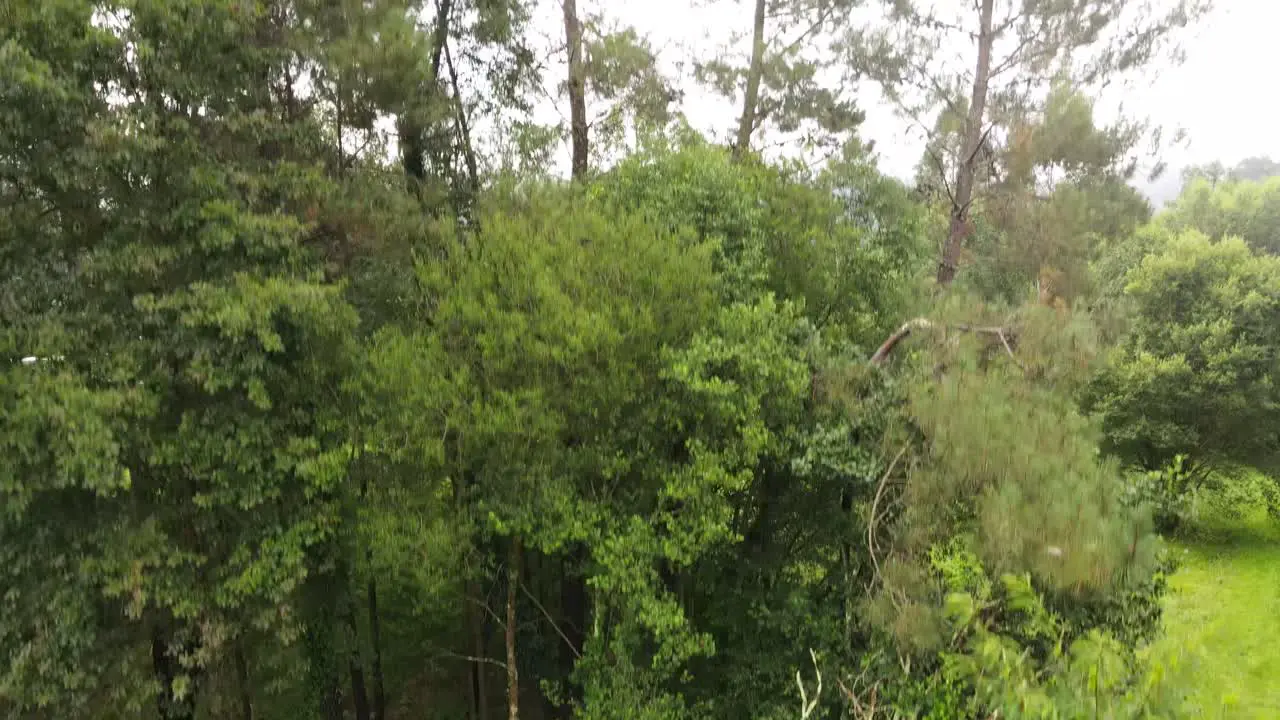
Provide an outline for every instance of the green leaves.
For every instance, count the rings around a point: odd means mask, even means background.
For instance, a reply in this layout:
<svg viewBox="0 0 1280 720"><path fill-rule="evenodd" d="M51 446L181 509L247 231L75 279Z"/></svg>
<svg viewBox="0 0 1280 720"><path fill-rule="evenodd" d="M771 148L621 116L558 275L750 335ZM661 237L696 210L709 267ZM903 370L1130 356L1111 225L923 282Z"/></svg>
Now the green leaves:
<svg viewBox="0 0 1280 720"><path fill-rule="evenodd" d="M1130 462L1153 470L1161 467L1179 453L1187 453L1199 463L1274 463L1277 449L1270 435L1256 431L1273 422L1280 398L1276 398L1275 323L1280 308L1275 299L1280 291L1280 266L1274 258L1255 255L1242 241L1229 239L1216 244L1193 232L1174 237L1158 254L1151 255L1129 274L1126 292L1133 310L1127 337L1089 393L1090 406L1104 418L1108 447Z"/></svg>
<svg viewBox="0 0 1280 720"><path fill-rule="evenodd" d="M1232 180L1219 183L1202 178L1195 178L1190 181L1176 200L1161 214L1160 223L1175 232L1197 230L1215 241L1233 237L1240 238L1250 247L1260 252L1275 254L1280 251L1280 179L1268 178L1257 181Z"/></svg>
<svg viewBox="0 0 1280 720"><path fill-rule="evenodd" d="M758 89L756 97L746 99L756 105L746 109L749 125L748 140L766 130L799 138L807 149L836 149L849 140L864 118L854 98L841 87L831 83L828 76L840 65L840 54L830 47L830 33L853 23L851 18L859 3L854 0L761 0L764 22L758 30L761 52L757 61L751 50L755 38L749 33L754 2L737 3L735 37L746 38L748 51L737 57L723 48L717 56L702 56L695 59L695 77L703 85L743 108L739 93L752 85L750 78L754 76Z"/></svg>
<svg viewBox="0 0 1280 720"><path fill-rule="evenodd" d="M335 191L315 154L324 142L316 126L271 89L287 73L301 28L263 6L238 2L136 3L97 16L91 4L59 2L17 11L2 44L32 102L3 108L11 121L0 134L2 230L18 269L3 285L4 315L25 318L8 326L1 343L10 357L35 352L65 360L6 369L0 384L5 413L0 439L7 450L0 472L6 503L0 543L12 548L10 584L21 597L8 603L0 629L0 650L14 672L5 676L6 712L83 700L85 691L120 712L153 690L144 648L179 654L172 677L156 677L164 697L186 676L196 697L201 676L219 663L227 634L286 631L291 596L309 570L311 548L334 532L330 502L346 475L333 433L337 382L346 372L356 319L337 286L325 280L306 210ZM46 576L83 596L78 603L56 600L67 617L68 636L43 642L45 620L29 599L51 594ZM65 697L50 697L48 686L64 685Z"/></svg>
<svg viewBox="0 0 1280 720"><path fill-rule="evenodd" d="M442 716L483 715L500 693L489 668L502 656L516 704L533 702L535 688L588 718L790 717L795 663L819 657L829 679L881 648L913 662L953 710L974 697L995 708L1025 688L1046 708L1084 687L1120 695L1130 657L1101 639L1067 658L1054 643L1121 620L1153 549L1142 518L1122 498L1114 465L1097 460L1096 429L1069 402L1096 349L1092 334L1048 310L1021 313L1016 348L940 345L941 380L914 365L897 377L863 360L917 301L927 216L902 185L882 176L856 139L821 170L734 157L684 130L570 187L544 178L548 135L526 124L509 138L480 137L527 109L533 57L520 39L531 9L522 2L442 3L430 32L417 27L425 8L413 1L130 0L106 7L76 0L6 5L0 45L0 265L0 351L0 602L0 715L19 717L165 716L339 716L347 706L376 717L430 695ZM1132 372L1177 379L1204 368L1208 383L1267 382L1271 267L1226 244L1204 255L1177 247L1130 278L1108 277L1150 315ZM849 16L851 2L771 2L768 46L753 71L765 86L752 112L779 131L843 137L862 117L822 76L833 57L812 56L810 41ZM668 130L673 92L644 38L591 25L587 33L587 82L611 108L592 131L622 148L631 126ZM1044 131L1027 150L1032 166L1093 167L1112 157L1114 138L1093 128L1089 103L1064 89L1045 106ZM1120 236L1136 208L1102 182L1065 191L1037 221ZM880 631L881 610L947 647L953 673ZM487 182L484 152L508 139L535 172ZM742 70L727 62L708 66L730 90ZM1178 443L1205 431L1167 422ZM400 142L407 180L389 160ZM898 671L867 661L889 683ZM1196 351L1158 354L1160 343Z"/></svg>
<svg viewBox="0 0 1280 720"><path fill-rule="evenodd" d="M965 688L969 713L983 714L997 712L1010 717L1039 718L1079 717L1096 713L1111 717L1181 716L1182 708L1175 663L1116 638L1113 627L1087 629L1083 633L1051 606L1046 595L1024 574L1003 574L994 593L972 554L953 541L947 549L937 545L931 552L934 566L946 575L962 565L969 575L975 569L984 586L974 592L950 591L943 604L943 613L950 631L951 643L941 654L941 675L946 678L948 689Z"/></svg>
<svg viewBox="0 0 1280 720"><path fill-rule="evenodd" d="M10 521L21 521L28 506L40 493L68 489L83 490L98 496L111 496L130 488L130 477L127 469L120 465L118 427L123 399L119 393L94 391L73 373L35 366L27 367L17 366L0 375L0 394L3 419L0 423L0 447L3 451L0 461L0 494L4 499L4 513Z"/></svg>

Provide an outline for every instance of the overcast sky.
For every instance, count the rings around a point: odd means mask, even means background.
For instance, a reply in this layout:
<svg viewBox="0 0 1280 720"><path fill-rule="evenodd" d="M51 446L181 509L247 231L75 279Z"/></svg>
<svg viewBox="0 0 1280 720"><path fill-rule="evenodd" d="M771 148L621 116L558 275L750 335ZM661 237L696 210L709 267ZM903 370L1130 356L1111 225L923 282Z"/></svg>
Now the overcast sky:
<svg viewBox="0 0 1280 720"><path fill-rule="evenodd" d="M1276 29L1280 27L1280 0L1217 0L1218 8L1189 34L1184 44L1187 62L1173 67L1152 67L1150 77L1125 90L1100 99L1099 120L1109 119L1122 101L1127 114L1148 117L1169 129L1184 128L1188 139L1183 147L1166 147L1162 156L1172 168L1218 160L1230 165L1250 155L1269 155L1280 159L1280 96L1269 86L1277 49ZM729 32L749 30L750 10L746 4L719 3L709 6L701 0L579 0L580 12L603 9L609 17L633 26L649 38L670 72L697 49L700 57L725 40ZM861 135L875 141L884 172L908 178L922 151L922 142L871 92L858 100L868 114ZM685 113L697 128L723 133L731 128L738 109L694 85L684 70ZM552 33L564 31L556 16L538 23ZM547 70L560 72L559 62Z"/></svg>

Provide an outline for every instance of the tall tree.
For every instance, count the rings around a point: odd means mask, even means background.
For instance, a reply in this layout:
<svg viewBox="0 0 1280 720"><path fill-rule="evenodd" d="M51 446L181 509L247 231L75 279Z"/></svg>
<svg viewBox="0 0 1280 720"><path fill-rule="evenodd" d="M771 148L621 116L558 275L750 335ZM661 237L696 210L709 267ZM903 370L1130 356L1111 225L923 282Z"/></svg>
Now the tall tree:
<svg viewBox="0 0 1280 720"><path fill-rule="evenodd" d="M974 229L964 254L975 262L969 283L988 297L1001 297L1017 304L1024 299L1029 286L1038 282L1045 302L1070 301L1090 291L1089 264L1100 245L1124 238L1150 217L1150 207L1128 183L1136 171L1145 125L1121 120L1107 127L1096 124L1093 101L1062 78L1057 78L1042 105L1000 120L1007 131L998 137L988 137L980 151L981 164L974 177L984 188L983 203L972 212ZM921 186L948 189L946 149L956 133L938 132L919 163L918 176ZM951 196L937 193L945 203Z"/></svg>
<svg viewBox="0 0 1280 720"><path fill-rule="evenodd" d="M753 17L750 63L747 69L742 112L740 116L733 151L735 157L740 157L748 151L751 139L757 123L756 119L763 69L766 40L764 36L767 4L766 0L756 0Z"/></svg>
<svg viewBox="0 0 1280 720"><path fill-rule="evenodd" d="M936 282L944 287L954 279L966 237L972 231L970 215L976 197L983 189L978 183L984 145L992 135L1008 132L1001 120L1044 102L1051 80L1063 74L1079 88L1099 88L1155 60L1169 57L1178 31L1208 11L1209 0L1180 0L1161 12L1145 6L1136 12L1126 0L1087 0L1047 3L1025 0L983 0L969 8L948 12L911 1L885 0L884 26L853 29L846 38L852 64L879 82L903 114L928 132L934 127L923 119L942 112L963 119L961 141L951 148L948 226L938 262ZM966 48L971 54L968 68L948 67L937 58L954 48Z"/></svg>
<svg viewBox="0 0 1280 720"><path fill-rule="evenodd" d="M801 132L804 144L830 150L837 150L864 118L853 99L838 83L839 54L826 51L836 38L835 33L848 23L862 0L756 0L746 5L751 9L750 33L734 35L734 41L749 41L745 64L732 50L723 50L715 57L696 59L694 72L698 80L725 97L738 103L741 109L731 143L735 157L744 156L766 126L783 133Z"/></svg>
<svg viewBox="0 0 1280 720"><path fill-rule="evenodd" d="M567 87L570 109L571 160L572 178L580 181L585 178L588 169L589 155L589 140L586 110L586 74L583 53L582 25L578 13L576 0L561 0L566 41L568 74Z"/></svg>
<svg viewBox="0 0 1280 720"><path fill-rule="evenodd" d="M67 0L39 8L5 4L5 85L30 102L5 103L0 143L4 232L26 236L22 273L4 282L5 314L32 305L4 339L8 352L64 358L63 362L16 367L4 392L7 452L5 521L0 522L9 586L24 588L24 602L6 604L0 635L5 711L74 717L96 712L133 714L149 693L161 718L193 718L216 700L234 665L239 697L259 699L253 670L309 651L306 707L333 714L344 695L369 715L355 611L358 598L343 516L355 496L344 468L352 450L337 396L352 367L357 315L337 278L351 275L352 258L370 249L365 216L347 210L391 205L400 192L370 178L379 161L376 119L403 108L419 77L414 71L422 40L403 1L340 4L136 1L110 12L93 3ZM50 607L67 621L64 633L39 631ZM41 589L53 577L80 599ZM57 570L78 555L76 579ZM43 595L60 602L43 610L29 601ZM302 627L307 643L291 643Z"/></svg>
<svg viewBox="0 0 1280 720"><path fill-rule="evenodd" d="M572 178L581 181L592 166L602 167L616 161L652 135L666 130L672 119L672 106L678 95L659 67L657 54L646 39L631 27L619 24L606 14L583 6L576 0L556 0L562 13L567 63L567 78L562 87L567 95L569 111L568 124Z"/></svg>
<svg viewBox="0 0 1280 720"><path fill-rule="evenodd" d="M486 146L474 128L488 121L497 125L528 112L533 89L540 77L525 38L532 1L502 0L479 2L472 0L436 0L428 6L420 0L413 0L410 13L431 21L415 54L408 57L414 63L405 77L415 79L415 91L393 107L402 169L413 187L433 207L440 199L451 200L457 211L466 213L474 204L486 163ZM382 64L386 57L367 57L370 65ZM368 35L361 27L352 27L352 33Z"/></svg>
<svg viewBox="0 0 1280 720"><path fill-rule="evenodd" d="M1280 176L1280 163L1266 156L1255 156L1244 159L1240 162L1230 171L1229 176L1232 180L1261 181L1273 177Z"/></svg>

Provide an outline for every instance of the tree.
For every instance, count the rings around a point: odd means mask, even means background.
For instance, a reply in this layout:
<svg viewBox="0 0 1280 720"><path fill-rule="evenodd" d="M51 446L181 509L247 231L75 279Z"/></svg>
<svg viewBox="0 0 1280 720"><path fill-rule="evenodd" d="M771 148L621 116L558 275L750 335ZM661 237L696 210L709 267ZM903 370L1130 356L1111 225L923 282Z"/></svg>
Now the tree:
<svg viewBox="0 0 1280 720"><path fill-rule="evenodd" d="M988 141L983 172L984 196L972 212L974 229L967 252L974 266L968 283L986 296L1020 304L1032 284L1039 287L1042 302L1070 304L1075 298L1091 295L1089 265L1101 245L1128 237L1151 213L1148 202L1128 183L1136 169L1135 148L1143 132L1143 126L1124 122L1100 128L1094 122L1093 103L1063 80L1056 80L1042 109L1008 120L1009 134L1005 142ZM931 161L941 155L931 148L920 165L920 176L936 186L946 181Z"/></svg>
<svg viewBox="0 0 1280 720"><path fill-rule="evenodd" d="M605 167L666 134L676 116L674 109L681 97L671 81L659 67L657 54L648 41L632 28L619 26L601 13L590 15L585 25L585 76L592 116L588 124L592 134L593 162L599 167Z"/></svg>
<svg viewBox="0 0 1280 720"><path fill-rule="evenodd" d="M888 463L865 510L872 585L865 612L874 648L894 648L887 661L864 660L860 671L881 679L852 693L863 707L870 701L902 713L944 709L948 714L984 716L1025 700L1021 710L1051 715L1081 701L1073 687L1085 674L1105 672L1090 661L1074 669L1068 659L1098 643L1121 653L1112 672L1160 675L1160 669L1145 669L1130 650L1158 631L1160 546L1144 506L1131 500L1119 462L1099 455L1097 421L1079 411L1074 397L1091 377L1098 342L1086 316L1031 304L994 323L979 307L954 297L935 309L937 321L915 323L912 335L923 335L924 350L912 356L899 348L900 383L887 392L901 394L900 412L886 436ZM1141 696L1128 695L1125 680L1095 686L1101 695L1087 702L1147 711L1176 698L1176 686ZM947 322L956 315L978 325ZM891 670L895 656L904 670Z"/></svg>
<svg viewBox="0 0 1280 720"><path fill-rule="evenodd" d="M572 159L572 172L574 180L581 180L588 170L589 148L588 126L586 115L586 75L584 70L582 28L577 9L576 0L562 0L564 22L568 61L568 89L571 123Z"/></svg>
<svg viewBox="0 0 1280 720"><path fill-rule="evenodd" d="M1144 12L1133 18L1122 0L1052 3L983 0L972 8L949 14L907 2L886 3L886 26L851 31L846 43L855 66L879 82L907 118L926 128L923 118L939 112L947 114L961 130L958 141L950 146L949 225L938 266L937 283L946 286L955 276L965 241L972 230L969 217L976 193L981 194L980 169L988 139L1008 130L1003 121L1043 102L1050 79L1065 71L1073 84L1096 88L1161 56L1175 36L1176 31L1207 12L1207 4L1198 0L1181 1L1164 13ZM960 70L935 63L937 54L954 43L972 50L970 69Z"/></svg>
<svg viewBox="0 0 1280 720"><path fill-rule="evenodd" d="M1240 237L1249 246L1261 252L1280 253L1280 178L1270 178L1260 181L1229 180L1213 183L1207 179L1198 178L1190 181L1176 200L1170 204L1160 216L1159 222L1174 231L1195 230L1203 233L1212 240L1222 240L1229 237Z"/></svg>
<svg viewBox="0 0 1280 720"><path fill-rule="evenodd" d="M831 34L848 23L858 3L854 0L757 0L747 6L752 8L749 54L746 64L734 59L733 53L723 52L717 58L697 60L695 67L695 77L719 94L734 100L740 97L741 109L732 144L735 158L750 152L753 138L769 125L781 133L805 132L804 143L833 150L838 149L862 121L863 115L851 97L829 83L824 77L832 73L838 63L838 54L812 51L816 44L831 41Z"/></svg>
<svg viewBox="0 0 1280 720"><path fill-rule="evenodd" d="M576 676L585 688L561 699L603 712L622 701L601 704L594 698L601 685L628 682L605 671L616 662L629 667L648 637L678 658L692 651L690 634L657 579L655 565L666 552L696 552L700 496L732 478L715 472L688 476L690 514L668 527L660 512L688 460L666 454L668 425L652 414L679 406L644 399L664 396L664 347L680 347L706 317L710 275L704 248L679 249L672 240L639 231L635 221L607 220L589 207L572 211L572 224L552 221L568 209L563 199L543 196L518 216L506 206L480 219L481 233L473 243L453 245L445 265L421 264L424 285L440 293L435 321L450 332L387 333L380 345L388 384L409 374L420 379L410 393L401 393L398 416L419 426L443 417L447 425L395 436L417 437L416 443L445 442L442 451L431 451L444 475L467 479L461 496L474 513L476 543L521 541L527 554L574 563L565 572L590 578L590 603L581 608L561 607L553 623L579 629L571 650L581 658ZM568 684L571 678L542 663L533 676ZM687 310L679 322L653 323L678 302ZM584 237L597 246L596 252L581 253ZM708 496L708 512L721 502ZM494 302L494 291L511 300Z"/></svg>
<svg viewBox="0 0 1280 720"><path fill-rule="evenodd" d="M856 137L822 168L733 154L669 120L673 96L645 39L579 11L588 171L569 184L550 176L546 152L557 132L526 122L536 68L521 37L529 6L516 2L132 0L121 5L57 0L0 5L0 261L0 716L17 718L252 717L394 720L410 710L442 717L689 718L791 717L799 663L827 677L827 691L804 699L806 717L847 715L873 696L903 716L1007 710L1019 689L1062 715L1090 708L1156 711L1126 685L1153 679L1133 652L1159 623L1153 541L1112 460L1097 456L1098 427L1073 405L1098 347L1083 313L1033 306L1005 315L951 297L866 361L894 325L923 301L928 212L901 183L881 175ZM1008 274L1075 255L1076 235L1124 236L1136 209L1113 189L1116 141L1073 90L1008 122L1020 134L991 144L984 217L1005 232L1069 223L1050 246L1005 244ZM1268 257L1258 272L1229 271L1222 309L1197 296L1229 341L1198 343L1249 383L1265 370ZM768 41L755 118L814 117L800 89L772 82ZM1098 262L1108 294L1169 229L1152 224ZM823 59L779 53L798 79ZM1026 205L1000 206L1001 181ZM1059 175L1045 199L1038 172ZM766 16L765 35L791 21Z"/></svg>
<svg viewBox="0 0 1280 720"><path fill-rule="evenodd" d="M1226 176L1227 171L1221 162L1215 161L1202 165L1189 167L1184 169L1181 174L1184 187L1193 180L1200 178L1207 180L1213 187Z"/></svg>
<svg viewBox="0 0 1280 720"><path fill-rule="evenodd" d="M345 673L362 716L370 712L364 672L351 638L354 600L341 518L356 493L346 481L351 445L336 397L352 369L357 316L335 279L348 271L363 228L340 212L350 201L356 170L368 167L374 117L404 106L415 78L399 76L416 40L405 6L370 2L347 7L346 22L380 28L374 48L356 43L328 6L226 2L135 2L111 12L71 0L47 7L10 10L5 42L7 85L31 103L5 104L0 159L5 168L4 230L29 238L22 270L4 293L36 311L6 338L7 351L66 359L6 371L6 441L14 452L3 476L17 501L2 526L12 587L21 589L21 603L6 599L3 639L5 712L81 716L101 713L136 714L151 694L160 718L194 718L231 676L238 708L253 709L256 669L300 652L291 640L304 629L308 688L296 707L337 714ZM49 635L42 597L55 598L67 631ZM47 288L22 298L33 281Z"/></svg>
<svg viewBox="0 0 1280 720"><path fill-rule="evenodd" d="M1269 467L1277 461L1276 439L1264 429L1272 426L1278 404L1274 388L1276 373L1274 329L1280 260L1253 253L1243 241L1230 238L1216 243L1194 231L1184 231L1168 239L1127 275L1125 293L1132 306L1128 334L1087 394L1088 406L1103 419L1107 449L1140 468L1159 471L1181 454L1200 467L1251 465Z"/></svg>
<svg viewBox="0 0 1280 720"><path fill-rule="evenodd" d="M478 2L467 0L435 0L430 8L421 0L386 0L393 22L376 30L374 46L401 46L392 52L371 53L361 57L360 72L381 73L401 62L394 82L411 84L412 92L399 95L382 111L395 117L395 143L408 185L432 211L443 198L451 202L456 213L466 214L474 204L487 166L497 164L496 153L475 128L488 123L508 128L515 118L523 118L530 110L530 90L541 81L532 51L524 40L532 3L525 0L501 0ZM346 29L356 47L369 44L371 24L348 21L372 9L337 11L335 20ZM421 32L413 25L416 18L432 20L428 32Z"/></svg>

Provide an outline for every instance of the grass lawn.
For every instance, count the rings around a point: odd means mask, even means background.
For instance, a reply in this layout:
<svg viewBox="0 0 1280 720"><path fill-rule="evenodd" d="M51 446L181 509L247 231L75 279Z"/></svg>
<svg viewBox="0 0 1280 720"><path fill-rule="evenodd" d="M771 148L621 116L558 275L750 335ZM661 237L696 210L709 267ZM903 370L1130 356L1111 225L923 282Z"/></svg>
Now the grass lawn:
<svg viewBox="0 0 1280 720"><path fill-rule="evenodd" d="M1189 698L1200 708L1200 718L1280 719L1280 527L1268 519L1264 511L1250 513L1243 521L1206 523L1171 543L1182 559L1182 566L1171 579L1165 617L1166 636L1171 642L1186 643L1199 656Z"/></svg>

